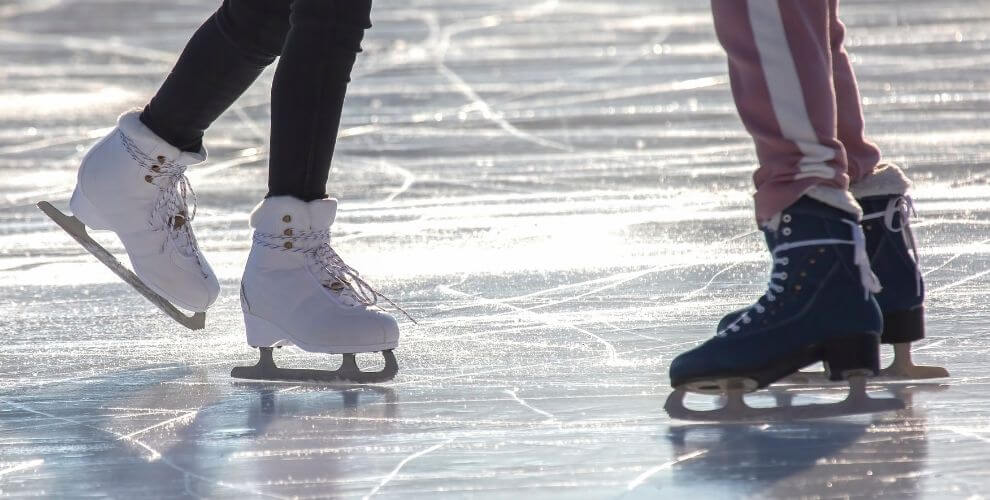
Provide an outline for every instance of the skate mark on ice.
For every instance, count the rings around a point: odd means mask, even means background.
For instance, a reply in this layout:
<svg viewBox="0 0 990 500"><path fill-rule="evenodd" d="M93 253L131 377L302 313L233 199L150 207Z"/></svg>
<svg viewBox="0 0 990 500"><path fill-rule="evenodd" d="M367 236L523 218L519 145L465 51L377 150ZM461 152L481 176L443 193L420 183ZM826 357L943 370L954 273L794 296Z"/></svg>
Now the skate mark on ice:
<svg viewBox="0 0 990 500"><path fill-rule="evenodd" d="M635 54L616 61L613 65L588 71L573 71L566 80L554 81L539 85L533 85L534 90L522 90L515 92L511 92L503 98L489 100L489 102L497 105L503 109L512 109L511 103L523 100L540 94L572 88L575 84L588 83L606 77L615 75L634 63L639 61L651 53L654 47L663 43L670 37L672 31L662 31L639 45L640 50ZM537 103L537 107L546 108L552 106L545 97ZM474 111L473 105L466 105L457 110L467 112Z"/></svg>
<svg viewBox="0 0 990 500"><path fill-rule="evenodd" d="M1 398L0 402L21 410L41 416L73 425L90 429L114 437L114 441L125 441L143 449L148 452L148 456L144 457L147 462L160 461L167 466L189 478L193 478L220 487L234 490L243 493L287 500L289 497L279 496L217 480L197 474L176 464L157 450L140 440L117 432L92 425L79 421L31 408L25 405Z"/></svg>
<svg viewBox="0 0 990 500"><path fill-rule="evenodd" d="M409 190L415 182L416 178L412 172L395 164L382 159L380 160L380 164L398 173L403 177L403 181L401 185L386 196L386 198L376 203L377 204L386 204L391 202L396 198Z"/></svg>
<svg viewBox="0 0 990 500"><path fill-rule="evenodd" d="M7 203L0 205L0 208L6 209L27 207L35 204L34 201L41 197L47 197L50 199L67 200L73 191L70 187L60 188L54 188L7 195L3 197Z"/></svg>
<svg viewBox="0 0 990 500"><path fill-rule="evenodd" d="M583 94L541 101L541 105L549 107L558 107L562 108L579 104L587 104L596 102L631 98L632 97L651 96L659 94L708 88L728 84L728 76L717 75L680 81L670 82L640 86L623 87L622 89Z"/></svg>
<svg viewBox="0 0 990 500"><path fill-rule="evenodd" d="M575 152L573 146L540 137L534 134L522 131L503 117L501 113L494 111L488 103L458 74L447 66L445 61L453 36L470 31L495 27L501 23L502 16L498 15L485 16L474 20L461 21L441 29L437 23L435 14L424 18L430 32L430 38L438 40L433 48L435 56L434 64L438 73L452 83L455 89L466 97L482 116L491 121L509 135L547 148L568 152ZM549 0L528 8L515 11L511 13L512 20L520 22L543 15L557 7L558 1Z"/></svg>
<svg viewBox="0 0 990 500"><path fill-rule="evenodd" d="M940 346L946 343L950 340L949 337L937 339L929 338L921 340L923 341L913 343L911 347L912 352L916 352L929 349ZM979 333L968 335L961 337L955 337L955 339L967 339L971 338L975 335L983 336L986 334L980 331ZM927 342L924 340L930 340Z"/></svg>
<svg viewBox="0 0 990 500"><path fill-rule="evenodd" d="M503 392L509 395L513 400L521 405L526 408L546 417L545 422L553 422L557 420L553 414L537 408L531 405L519 397L516 389L512 390L507 389L503 391Z"/></svg>
<svg viewBox="0 0 990 500"><path fill-rule="evenodd" d="M75 264L84 263L85 261L81 259L55 259L53 260L42 261L23 264L5 268L0 268L0 272L6 272L25 271L48 265ZM65 301L57 302L58 301L49 302L53 305L86 302L86 301L78 300L80 301ZM90 299L87 301L91 302L97 301L100 299Z"/></svg>
<svg viewBox="0 0 990 500"><path fill-rule="evenodd" d="M654 266L644 270L619 273L609 276L576 283L563 285L523 295L502 299L506 301L536 297L544 294L594 283L605 282L609 284L555 301L521 309L527 311L534 311L539 309L563 304L605 291L633 281L649 274L683 269L704 264L708 261L700 261L685 264L663 265ZM720 246L746 237L756 233L758 231L747 231L710 245L714 249Z"/></svg>
<svg viewBox="0 0 990 500"><path fill-rule="evenodd" d="M922 273L922 277L926 277L930 274L939 270L943 268L963 255L975 253L975 250L971 250L967 251L962 251L955 254L944 262L936 267ZM971 245L969 243L965 246L975 246L977 247L986 245L990 243L990 239L986 239Z"/></svg>
<svg viewBox="0 0 990 500"><path fill-rule="evenodd" d="M404 466L415 459L433 452L454 441L456 438L451 438L425 449L419 451L408 456L398 463L394 469L386 476L367 494L362 497L362 500L366 500L377 494L384 486L394 479Z"/></svg>
<svg viewBox="0 0 990 500"><path fill-rule="evenodd" d="M945 285L932 289L929 293L938 293L965 283L976 280L986 275L990 274L990 269L988 269L967 277Z"/></svg>
<svg viewBox="0 0 990 500"><path fill-rule="evenodd" d="M964 437L990 444L990 436L983 436L969 429L963 428L956 426L941 426L937 425L935 426L931 426L930 429L944 429Z"/></svg>
<svg viewBox="0 0 990 500"><path fill-rule="evenodd" d="M644 270L618 273L602 278L597 278L581 282L557 286L542 290L521 295L499 299L500 303L513 311L489 315L489 319L509 315L515 312L524 312L536 314L532 311L540 309L568 303L607 290L617 287L652 273L681 269L701 264L699 263L663 266L655 266ZM508 304L507 302L536 297L547 294L572 288L576 288L591 284L596 284L602 282L609 284L585 292L555 301L528 307L521 307ZM446 309L443 314L476 306L466 302L465 306L459 306ZM455 320L447 319L440 319L433 322L420 323L426 325L435 325L449 323ZM446 286L441 286L441 288L453 291L465 297L469 297L478 300L478 296L456 291Z"/></svg>
<svg viewBox="0 0 990 500"><path fill-rule="evenodd" d="M702 286L694 290L687 292L678 299L677 302L683 302L691 299L705 290L720 276L726 272L741 264L741 262L735 262L725 267L713 274L707 282Z"/></svg>
<svg viewBox="0 0 990 500"><path fill-rule="evenodd" d="M53 146L60 146L91 141L97 138L88 133L86 136L52 137L25 143L9 145L0 147L0 154L20 154L29 152L33 152ZM108 134L113 128L105 128L103 129L97 129L104 135Z"/></svg>
<svg viewBox="0 0 990 500"><path fill-rule="evenodd" d="M256 121L249 116L242 107L235 102L232 106L232 109L239 119L245 124L255 137L261 141L256 147L263 148L268 138L268 134L258 125Z"/></svg>
<svg viewBox="0 0 990 500"><path fill-rule="evenodd" d="M601 355L592 355L588 356L575 358L562 358L552 361L549 360L537 363L510 366L460 374L440 376L421 375L415 380L407 380L403 382L394 383L390 387L408 386L424 382L424 381L437 382L461 378L478 377L478 376L511 371L518 371L522 374L526 369L535 368L540 368L568 363L577 363L585 361L589 361L600 360ZM658 347L638 348L621 352L622 355L636 354L664 350L668 346L656 346Z"/></svg>
<svg viewBox="0 0 990 500"><path fill-rule="evenodd" d="M157 428L175 423L179 423L190 419L196 416L199 412L199 410L192 410L182 415L172 418L166 420L131 433L123 436L121 439L130 439L136 436Z"/></svg>
<svg viewBox="0 0 990 500"><path fill-rule="evenodd" d="M188 176L192 181L199 181L220 172L235 167L266 159L268 156L268 152L260 148L250 148L254 151L245 150L248 154L242 157L230 159L214 163L212 165L198 169L189 173Z"/></svg>
<svg viewBox="0 0 990 500"><path fill-rule="evenodd" d="M0 477L12 473L40 466L45 463L45 459L33 459L4 469L0 469Z"/></svg>
<svg viewBox="0 0 990 500"><path fill-rule="evenodd" d="M161 51L138 46L131 44L125 44L120 41L109 43L104 39L87 38L76 35L50 35L34 32L26 34L7 30L0 30L0 40L36 44L45 44L62 48L68 51L77 50L83 50L93 53L167 64L171 64L175 62L176 55L170 51Z"/></svg>
<svg viewBox="0 0 990 500"><path fill-rule="evenodd" d="M577 331L592 338L604 347L606 356L606 364L613 365L618 363L617 353L613 345L607 340L592 332L567 322L558 320L544 318L545 315L531 312L526 309L494 299L490 299L479 295L471 295L449 287L445 285L439 285L438 290L447 292L462 297L469 297L483 304L498 306L511 309L516 312L529 318L535 322L543 324L547 326L564 327Z"/></svg>
<svg viewBox="0 0 990 500"><path fill-rule="evenodd" d="M31 0L20 3L12 5L8 5L0 6L0 19L7 19L27 14L33 14L49 10L62 4L64 0Z"/></svg>
<svg viewBox="0 0 990 500"><path fill-rule="evenodd" d="M708 449L702 449L686 454L677 457L673 460L659 464L645 471L628 483L626 487L627 491L631 491L641 485L648 479L660 471L671 468L675 465L701 456L707 453Z"/></svg>

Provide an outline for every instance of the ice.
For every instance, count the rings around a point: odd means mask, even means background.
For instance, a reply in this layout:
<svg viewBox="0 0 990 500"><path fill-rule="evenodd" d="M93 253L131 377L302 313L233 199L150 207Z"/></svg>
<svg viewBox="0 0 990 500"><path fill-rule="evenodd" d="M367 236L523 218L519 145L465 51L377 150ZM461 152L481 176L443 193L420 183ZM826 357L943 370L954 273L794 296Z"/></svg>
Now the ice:
<svg viewBox="0 0 990 500"><path fill-rule="evenodd" d="M231 367L254 362L258 354L245 345L236 290L250 240L245 217L266 190L269 70L207 135L212 160L191 175L201 204L194 227L225 288L203 331L190 332L171 322L73 242L33 205L45 198L64 209L83 150L124 110L145 103L187 39L217 1L0 0L0 413L0 496L180 497L629 498L799 497L980 498L990 495L990 340L986 339L990 289L990 55L990 1L843 1L871 135L915 179L922 261L929 289L929 337L915 349L918 362L945 365L954 376L942 384L874 386L873 396L903 395L909 408L893 413L752 426L687 424L670 420L661 408L670 390L666 373L671 357L710 336L721 313L752 301L765 287L767 259L752 219L750 179L755 157L730 101L723 54L713 38L707 1L378 1L350 89L330 187L342 203L335 239L343 257L420 321L402 320L399 377L377 388L241 383L228 377ZM276 354L286 366L329 366L334 360L285 348ZM840 400L842 389L802 391L794 403ZM122 247L104 232L96 237L119 255ZM751 398L752 405L774 404L767 395Z"/></svg>

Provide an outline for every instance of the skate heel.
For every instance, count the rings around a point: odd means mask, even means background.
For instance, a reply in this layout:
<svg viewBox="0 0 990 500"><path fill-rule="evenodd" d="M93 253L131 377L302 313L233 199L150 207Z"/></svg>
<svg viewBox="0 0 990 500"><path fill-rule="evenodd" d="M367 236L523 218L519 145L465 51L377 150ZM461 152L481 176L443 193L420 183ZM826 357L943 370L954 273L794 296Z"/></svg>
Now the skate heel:
<svg viewBox="0 0 990 500"><path fill-rule="evenodd" d="M924 309L922 305L917 308L905 311L890 312L884 314L884 328L880 343L887 344L897 344L913 342L921 339L925 336L924 313Z"/></svg>
<svg viewBox="0 0 990 500"><path fill-rule="evenodd" d="M110 225L103 220L98 214L98 211L85 197L77 186L72 195L69 204L70 211L72 212L73 216L89 228L95 230L111 230Z"/></svg>
<svg viewBox="0 0 990 500"><path fill-rule="evenodd" d="M827 377L834 381L844 380L854 376L875 376L879 371L879 339L875 334L863 333L840 338L829 341L824 345L823 362Z"/></svg>
<svg viewBox="0 0 990 500"><path fill-rule="evenodd" d="M278 327L270 322L264 319L246 312L245 311L244 316L247 343L253 347L280 347L286 345L293 345L287 334Z"/></svg>

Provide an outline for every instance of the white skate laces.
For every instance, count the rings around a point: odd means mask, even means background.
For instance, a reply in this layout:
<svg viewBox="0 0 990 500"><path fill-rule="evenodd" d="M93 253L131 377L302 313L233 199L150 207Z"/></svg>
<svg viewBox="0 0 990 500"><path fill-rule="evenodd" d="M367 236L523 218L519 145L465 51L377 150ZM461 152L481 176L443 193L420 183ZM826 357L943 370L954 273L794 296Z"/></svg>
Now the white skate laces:
<svg viewBox="0 0 990 500"><path fill-rule="evenodd" d="M263 233L256 230L253 237L253 242L264 247L277 250L304 254L312 266L322 271L321 284L338 295L346 305L354 307L358 306L369 307L376 306L379 298L384 300L392 307L410 319L413 323L417 323L407 312L366 282L354 268L346 264L330 244L330 231L296 232L292 236Z"/></svg>
<svg viewBox="0 0 990 500"><path fill-rule="evenodd" d="M122 143L130 155L147 173L144 177L145 181L156 186L159 191L148 220L151 227L157 231L165 231L167 235L164 245L169 241L174 241L176 247L182 254L199 259L197 242L189 224L194 219L196 212L196 197L188 178L185 174L186 166L174 162L163 156L152 158L141 151L125 134L120 133ZM192 209L190 213L187 200L192 196Z"/></svg>
<svg viewBox="0 0 990 500"><path fill-rule="evenodd" d="M884 211L867 214L863 215L863 221L877 219L882 219L885 226L890 232L901 233L914 258L916 277L916 292L919 297L922 293L922 275L920 265L920 259L917 247L916 239L910 226L910 219L912 215L917 217L912 198L907 195L902 195L890 199ZM894 217L898 212L901 216L901 227L895 228L893 223Z"/></svg>
<svg viewBox="0 0 990 500"><path fill-rule="evenodd" d="M843 220L852 229L852 240L834 239L813 239L779 244L771 250L775 269L783 268L790 264L788 256L778 257L779 253L801 247L844 244L853 245L854 249L854 262L859 270L861 283L864 289L864 300L869 300L871 293L879 293L881 289L879 280L872 271L866 249L865 236L859 224L853 221ZM754 303L749 309L742 313L722 330L715 334L719 337L724 337L731 333L741 331L741 325L746 325L752 322L751 311L757 315L765 313L766 309L760 302L764 299L772 304L787 289L776 281L787 281L789 275L786 271L772 272L767 290L763 296ZM791 229L785 226L780 230L783 235L790 235ZM786 223L790 221L790 216L785 214L782 220Z"/></svg>

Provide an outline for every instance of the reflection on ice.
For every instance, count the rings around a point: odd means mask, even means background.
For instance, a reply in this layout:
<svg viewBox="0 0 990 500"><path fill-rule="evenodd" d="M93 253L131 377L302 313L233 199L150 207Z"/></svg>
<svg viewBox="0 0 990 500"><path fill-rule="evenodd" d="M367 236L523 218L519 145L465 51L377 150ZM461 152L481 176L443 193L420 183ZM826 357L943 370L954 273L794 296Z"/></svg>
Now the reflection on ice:
<svg viewBox="0 0 990 500"><path fill-rule="evenodd" d="M199 197L196 234L222 282L223 294L200 333L179 329L68 238L33 206L43 198L64 209L83 150L126 108L143 105L189 35L214 6L207 2L0 0L0 338L0 492L12 496L407 497L673 498L690 496L975 497L987 492L987 316L990 273L990 190L986 190L990 78L985 51L987 0L945 2L842 0L872 135L915 178L916 224L928 292L928 337L915 351L916 362L946 366L954 376L943 385L869 386L878 398L897 392L907 409L883 414L747 426L673 423L662 410L672 355L709 337L722 312L751 302L765 287L767 259L751 214L752 144L736 120L706 2L534 2L376 0L373 21L352 81L329 189L342 201L335 241L344 258L421 322L402 324L398 378L382 388L232 382L229 369L258 360L245 343L236 289L249 245L246 216L265 191L271 69L207 134L212 161L191 172ZM842 399L838 390L814 396L791 389L753 399L754 406ZM328 358L283 348L286 367L325 367ZM95 239L122 258L120 244L96 232Z"/></svg>

